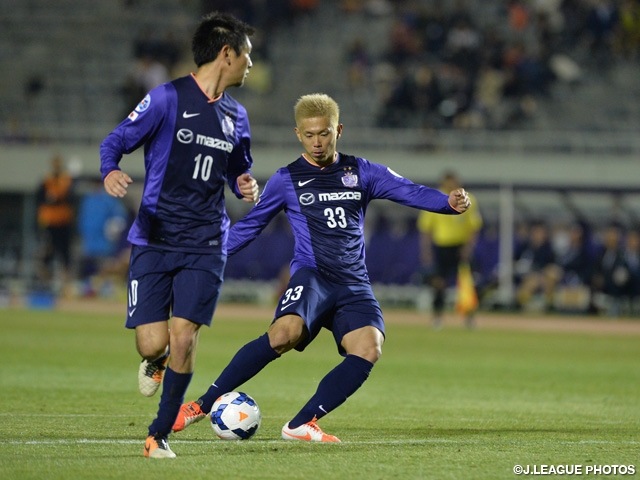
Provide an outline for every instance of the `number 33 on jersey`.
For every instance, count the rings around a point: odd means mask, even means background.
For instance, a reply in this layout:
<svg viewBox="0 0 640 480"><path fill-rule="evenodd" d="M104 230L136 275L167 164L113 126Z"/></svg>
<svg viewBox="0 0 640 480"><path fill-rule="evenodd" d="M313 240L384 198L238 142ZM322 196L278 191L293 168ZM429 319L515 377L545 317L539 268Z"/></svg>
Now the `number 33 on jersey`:
<svg viewBox="0 0 640 480"><path fill-rule="evenodd" d="M240 221L230 229L228 252L232 254L239 250L255 238L277 213L283 210L287 216L295 238L294 257L291 263L291 276L302 267L316 268L331 281L344 284L354 284L369 280L364 259L364 217L368 203L374 199L387 199L403 205L443 214L457 214L448 204L448 196L437 190L414 183L382 165L373 163L360 157L338 154L337 161L323 169L310 163L302 156L287 166L279 169L268 181L257 205Z"/></svg>

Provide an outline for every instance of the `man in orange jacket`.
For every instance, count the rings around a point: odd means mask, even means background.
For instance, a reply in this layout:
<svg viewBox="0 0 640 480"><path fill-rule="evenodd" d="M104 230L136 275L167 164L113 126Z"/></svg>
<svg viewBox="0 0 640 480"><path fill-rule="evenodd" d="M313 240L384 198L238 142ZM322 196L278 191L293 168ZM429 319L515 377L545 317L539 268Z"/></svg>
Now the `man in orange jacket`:
<svg viewBox="0 0 640 480"><path fill-rule="evenodd" d="M63 158L57 155L52 158L51 163L52 170L44 179L37 192L38 218L38 223L45 235L45 251L44 249L42 280L50 283L53 279L53 263L56 258L60 261L63 269L63 283L67 282L69 278L69 270L71 262L71 246L74 220L73 196L73 179L64 169Z"/></svg>

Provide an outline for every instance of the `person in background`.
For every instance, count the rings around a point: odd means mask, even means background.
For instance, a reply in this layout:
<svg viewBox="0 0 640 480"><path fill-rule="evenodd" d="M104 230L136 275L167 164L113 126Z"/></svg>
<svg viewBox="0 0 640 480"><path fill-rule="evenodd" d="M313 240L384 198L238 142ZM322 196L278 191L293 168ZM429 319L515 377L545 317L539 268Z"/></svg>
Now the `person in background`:
<svg viewBox="0 0 640 480"><path fill-rule="evenodd" d="M516 293L517 308L526 309L535 295L542 293L546 310L552 310L555 288L562 276L562 269L558 266L550 237L549 226L542 220L534 220L528 224L528 234L522 247L516 255L514 267L517 288Z"/></svg>
<svg viewBox="0 0 640 480"><path fill-rule="evenodd" d="M43 262L40 278L45 285L52 287L54 282L55 262L58 261L62 269L62 283L63 289L67 286L70 279L71 257L71 246L75 223L75 204L74 181L71 175L65 170L63 158L59 155L54 155L51 160L51 170L41 183L36 194L38 224L44 236L43 242L44 246Z"/></svg>
<svg viewBox="0 0 640 480"><path fill-rule="evenodd" d="M592 285L592 313L598 313L605 305L598 305L597 295L604 295L607 299L608 313L613 316L619 316L622 310L623 299L632 288L634 279L633 270L628 261L633 259L626 255L624 240L624 228L618 221L612 221L604 229L602 241L602 247L595 263Z"/></svg>
<svg viewBox="0 0 640 480"><path fill-rule="evenodd" d="M109 285L97 285L93 280L105 280L100 278L112 262L116 261L121 236L127 225L128 218L126 209L121 199L109 195L104 189L100 178L90 179L90 190L81 198L78 210L78 231L81 242L81 255L79 273L79 278L82 284L81 289L82 296L94 296L99 289L105 292Z"/></svg>
<svg viewBox="0 0 640 480"><path fill-rule="evenodd" d="M629 304L629 313L635 313L637 299L640 295L640 231L636 228L632 228L627 231L624 243L624 253L625 261L629 271L630 277L624 290L624 294Z"/></svg>
<svg viewBox="0 0 640 480"><path fill-rule="evenodd" d="M594 254L591 239L591 229L587 222L582 219L560 227L554 234L552 243L554 251L555 263L559 269L558 274L553 276L558 281L557 285L549 286L550 296L559 298L559 302L550 297L546 308L550 310L560 309L579 305L583 298L582 292L586 292L590 288L594 261Z"/></svg>
<svg viewBox="0 0 640 480"><path fill-rule="evenodd" d="M420 237L422 263L426 273L426 281L434 293L432 305L433 317L432 323L435 328L440 328L445 307L446 288L456 283L460 264L471 264L477 237L483 223L482 217L475 198L470 194L471 206L463 216L451 216L435 215L429 212L420 212L417 223ZM458 175L450 170L442 174L439 190L445 193L461 188ZM474 323L474 311L466 312L465 322L468 327L472 327Z"/></svg>

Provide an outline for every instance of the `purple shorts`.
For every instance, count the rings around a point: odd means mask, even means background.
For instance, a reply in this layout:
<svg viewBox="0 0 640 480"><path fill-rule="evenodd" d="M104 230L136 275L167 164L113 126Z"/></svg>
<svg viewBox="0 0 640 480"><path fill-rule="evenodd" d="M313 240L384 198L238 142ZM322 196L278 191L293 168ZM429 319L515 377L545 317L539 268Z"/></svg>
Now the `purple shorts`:
<svg viewBox="0 0 640 480"><path fill-rule="evenodd" d="M131 253L129 269L128 302L126 328L134 328L140 325L167 320L172 316L184 318L198 324L210 326L219 297L227 255L213 254L198 254L161 250L153 247L133 245Z"/></svg>
<svg viewBox="0 0 640 480"><path fill-rule="evenodd" d="M350 332L366 326L372 326L378 329L384 336L385 332L382 312L379 304L374 295L370 284L366 283L348 285L331 282L321 275L315 268L301 268L292 276L284 293L279 300L275 313L274 321L283 316L293 314L300 316L304 321L309 333L309 337L294 348L299 351L303 351L315 338L323 327L332 331L339 353L345 355L344 351L340 345L344 336Z"/></svg>

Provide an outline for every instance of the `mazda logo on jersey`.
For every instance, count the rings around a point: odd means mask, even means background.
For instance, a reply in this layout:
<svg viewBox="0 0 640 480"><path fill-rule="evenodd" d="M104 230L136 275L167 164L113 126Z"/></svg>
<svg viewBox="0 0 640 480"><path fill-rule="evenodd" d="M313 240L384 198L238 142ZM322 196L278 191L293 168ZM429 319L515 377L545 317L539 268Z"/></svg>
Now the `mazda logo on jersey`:
<svg viewBox="0 0 640 480"><path fill-rule="evenodd" d="M310 205L314 203L315 201L315 197L313 193L304 193L300 195L299 200L300 204L303 205Z"/></svg>
<svg viewBox="0 0 640 480"><path fill-rule="evenodd" d="M179 142L186 144L188 144L192 142L194 138L194 135L192 131L187 129L182 129L177 132L177 138Z"/></svg>

